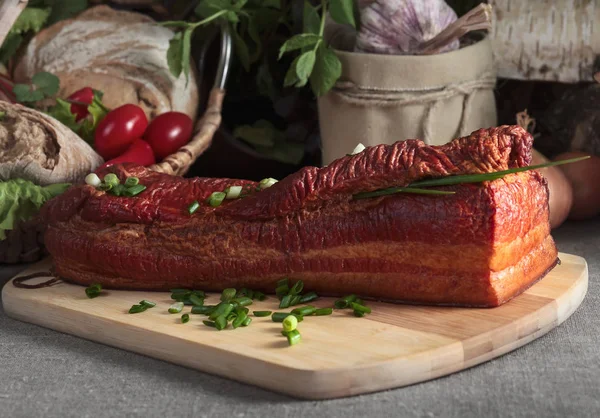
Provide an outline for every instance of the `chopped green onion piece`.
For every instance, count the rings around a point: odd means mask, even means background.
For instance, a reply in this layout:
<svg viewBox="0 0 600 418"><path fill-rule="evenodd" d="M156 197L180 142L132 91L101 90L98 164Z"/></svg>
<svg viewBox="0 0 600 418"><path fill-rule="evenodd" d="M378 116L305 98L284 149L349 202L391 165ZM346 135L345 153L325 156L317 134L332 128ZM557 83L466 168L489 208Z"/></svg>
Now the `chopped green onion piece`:
<svg viewBox="0 0 600 418"><path fill-rule="evenodd" d="M355 295L349 295L337 300L334 304L335 308L340 309L344 309L349 307L351 303L355 301L358 297Z"/></svg>
<svg viewBox="0 0 600 418"><path fill-rule="evenodd" d="M299 303L307 303L315 300L318 299L318 295L314 292L310 292L302 296L301 297Z"/></svg>
<svg viewBox="0 0 600 418"><path fill-rule="evenodd" d="M353 307L354 312L371 313L371 308L363 305L357 304L359 303L352 302L351 305L352 309Z"/></svg>
<svg viewBox="0 0 600 418"><path fill-rule="evenodd" d="M259 317L266 317L271 315L272 313L272 311L255 311L253 312L254 316Z"/></svg>
<svg viewBox="0 0 600 418"><path fill-rule="evenodd" d="M271 317L273 322L283 322L283 321L289 314L290 313L280 312L275 312L277 313L273 313Z"/></svg>
<svg viewBox="0 0 600 418"><path fill-rule="evenodd" d="M252 299L255 299L259 301L263 301L268 297L263 293L258 291L254 291L253 294Z"/></svg>
<svg viewBox="0 0 600 418"><path fill-rule="evenodd" d="M233 321L238 316L236 312L230 312L232 313L228 314L226 318L228 322Z"/></svg>
<svg viewBox="0 0 600 418"><path fill-rule="evenodd" d="M110 174L105 175L103 180L105 184L109 184L113 187L114 187L120 184L120 182L117 175L113 173L108 173Z"/></svg>
<svg viewBox="0 0 600 418"><path fill-rule="evenodd" d="M278 182L278 180L271 178L265 178L259 182L259 189L265 189L270 187L276 183Z"/></svg>
<svg viewBox="0 0 600 418"><path fill-rule="evenodd" d="M120 196L125 195L126 190L128 190L124 185L120 184L113 186L112 191L111 189L110 193L116 196Z"/></svg>
<svg viewBox="0 0 600 418"><path fill-rule="evenodd" d="M361 299L357 299L353 302L358 304L361 305L365 305L364 301Z"/></svg>
<svg viewBox="0 0 600 418"><path fill-rule="evenodd" d="M217 317L222 316L226 317L226 316L233 311L234 307L231 303L222 302L221 303L217 305L216 309L210 314L209 319L214 320L216 320Z"/></svg>
<svg viewBox="0 0 600 418"><path fill-rule="evenodd" d="M299 304L301 299L301 296L299 295L294 295L296 296L292 296L290 302L290 306L294 306Z"/></svg>
<svg viewBox="0 0 600 418"><path fill-rule="evenodd" d="M252 322L252 318L251 317L247 317L242 324L242 326L246 327L247 326Z"/></svg>
<svg viewBox="0 0 600 418"><path fill-rule="evenodd" d="M202 298L195 294L191 294L189 297L189 301L195 306L203 306L204 304L204 298Z"/></svg>
<svg viewBox="0 0 600 418"><path fill-rule="evenodd" d="M279 297L281 297L288 294L289 290L289 286L286 284L285 284L278 286L276 289L276 295Z"/></svg>
<svg viewBox="0 0 600 418"><path fill-rule="evenodd" d="M213 192L207 201L208 201L209 205L213 207L217 207L221 205L226 196L226 194L222 192Z"/></svg>
<svg viewBox="0 0 600 418"><path fill-rule="evenodd" d="M317 309L316 307L312 306L308 305L310 306L306 306L298 308L292 310L292 313L295 314L305 316L311 315L315 313Z"/></svg>
<svg viewBox="0 0 600 418"><path fill-rule="evenodd" d="M143 305L135 304L137 305L133 305L129 310L129 313L132 314L139 313L143 312L147 310L147 307Z"/></svg>
<svg viewBox="0 0 600 418"><path fill-rule="evenodd" d="M242 191L242 186L230 186L232 187L228 187L225 191L226 195L226 199L235 199L239 197Z"/></svg>
<svg viewBox="0 0 600 418"><path fill-rule="evenodd" d="M289 286L289 280L288 278L284 278L280 280L279 280L276 285L276 288L284 285L287 286Z"/></svg>
<svg viewBox="0 0 600 418"><path fill-rule="evenodd" d="M204 320L203 323L207 326L211 327L216 328L215 322L207 320Z"/></svg>
<svg viewBox="0 0 600 418"><path fill-rule="evenodd" d="M217 329L218 330L222 330L226 328L228 324L225 313L215 318L215 326Z"/></svg>
<svg viewBox="0 0 600 418"><path fill-rule="evenodd" d="M366 313L356 310L353 311L354 315L354 316L359 317L364 317Z"/></svg>
<svg viewBox="0 0 600 418"><path fill-rule="evenodd" d="M97 188L97 190L103 191L107 191L106 192L112 189L113 188L112 184L108 184L103 182Z"/></svg>
<svg viewBox="0 0 600 418"><path fill-rule="evenodd" d="M358 143L356 147L354 149L350 155L355 155L362 152L365 148L365 147L362 143Z"/></svg>
<svg viewBox="0 0 600 418"><path fill-rule="evenodd" d="M417 188L409 187L395 187L391 188L379 190L369 192L364 192L353 195L353 199L357 200L396 194L399 193L422 194L423 195L452 195L456 193L453 191L444 191L432 189Z"/></svg>
<svg viewBox="0 0 600 418"><path fill-rule="evenodd" d="M189 314L185 313L187 314L183 314L181 318L181 322L184 323L185 323L189 322L190 318Z"/></svg>
<svg viewBox="0 0 600 418"><path fill-rule="evenodd" d="M187 289L179 288L175 288L170 290L172 294L187 294L191 293L191 290Z"/></svg>
<svg viewBox="0 0 600 418"><path fill-rule="evenodd" d="M304 284L302 280L299 280L293 285L289 292L289 294L293 296L298 295L301 293L304 287Z"/></svg>
<svg viewBox="0 0 600 418"><path fill-rule="evenodd" d="M139 184L139 178L133 176L126 178L125 184L126 187L130 187L135 186Z"/></svg>
<svg viewBox="0 0 600 418"><path fill-rule="evenodd" d="M242 325L243 323L246 319L247 318L247 314L246 313L242 311L237 316L233 321L232 324L232 326L234 329Z"/></svg>
<svg viewBox="0 0 600 418"><path fill-rule="evenodd" d="M284 331L292 331L296 329L298 324L298 321L295 315L288 315L283 321L282 323Z"/></svg>
<svg viewBox="0 0 600 418"><path fill-rule="evenodd" d="M301 340L301 336L298 330L295 329L287 333L287 339L290 346L292 346L298 344Z"/></svg>
<svg viewBox="0 0 600 418"><path fill-rule="evenodd" d="M248 297L243 297L239 298L233 299L232 298L231 303L237 304L239 306L247 306L252 304L254 302Z"/></svg>
<svg viewBox="0 0 600 418"><path fill-rule="evenodd" d="M135 196L139 194L146 189L146 186L139 184L138 185L127 188L122 192L122 195L129 197L131 197Z"/></svg>
<svg viewBox="0 0 600 418"><path fill-rule="evenodd" d="M102 182L98 175L94 173L89 173L85 178L85 180L86 184L87 184L94 187L99 187Z"/></svg>
<svg viewBox="0 0 600 418"><path fill-rule="evenodd" d="M85 289L86 296L91 299L96 297L100 295L102 288L101 284L93 284L91 285Z"/></svg>
<svg viewBox="0 0 600 418"><path fill-rule="evenodd" d="M220 300L224 302L227 302L234 298L236 295L236 289L232 288L228 288L223 290Z"/></svg>
<svg viewBox="0 0 600 418"><path fill-rule="evenodd" d="M331 315L333 312L333 308L319 308L321 309L317 309L314 313L314 315L318 316Z"/></svg>
<svg viewBox="0 0 600 418"><path fill-rule="evenodd" d="M235 312L239 314L241 312L243 312L247 314L249 313L249 309L243 306L239 306L239 305L235 307Z"/></svg>
<svg viewBox="0 0 600 418"><path fill-rule="evenodd" d="M302 322L303 320L303 316L290 313L282 312L275 312L277 313L273 313L271 317L273 322L283 322L283 321L287 316L291 315L295 316L298 322Z"/></svg>
<svg viewBox="0 0 600 418"><path fill-rule="evenodd" d="M148 308L151 308L156 306L156 304L157 303L146 300L143 300L139 302L140 305L145 306Z"/></svg>
<svg viewBox="0 0 600 418"><path fill-rule="evenodd" d="M200 206L199 202L197 200L195 201L189 205L188 210L188 212L191 216L191 214L195 213Z"/></svg>
<svg viewBox="0 0 600 418"><path fill-rule="evenodd" d="M184 307L184 303L182 302L175 302L169 307L168 312L172 314L180 313L183 309Z"/></svg>
<svg viewBox="0 0 600 418"><path fill-rule="evenodd" d="M290 295L285 295L281 300L279 307L280 309L284 309L288 308L291 304L292 296Z"/></svg>
<svg viewBox="0 0 600 418"><path fill-rule="evenodd" d="M192 315L193 314L199 314L210 315L216 308L216 306L212 305L206 305L204 306L193 306L191 310Z"/></svg>

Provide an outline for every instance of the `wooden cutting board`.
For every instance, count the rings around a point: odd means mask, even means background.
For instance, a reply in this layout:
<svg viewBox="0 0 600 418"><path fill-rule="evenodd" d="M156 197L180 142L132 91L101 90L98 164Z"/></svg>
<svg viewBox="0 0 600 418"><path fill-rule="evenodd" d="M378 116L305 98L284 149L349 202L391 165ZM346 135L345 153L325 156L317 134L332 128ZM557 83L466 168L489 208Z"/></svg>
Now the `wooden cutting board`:
<svg viewBox="0 0 600 418"><path fill-rule="evenodd" d="M102 297L87 299L83 287L65 283L39 289L21 289L8 282L1 294L5 311L11 317L95 341L302 398L318 399L348 396L399 387L447 375L495 358L538 338L563 322L577 309L586 294L588 281L587 264L583 258L560 253L561 263L548 276L511 302L495 309L475 309L397 305L371 302L372 314L364 318L356 318L348 311L336 311L332 316L308 317L299 324L303 342L290 348L281 333L281 324L272 322L270 318L254 318L250 327L217 331L202 324L205 315L193 315L187 324L180 323L180 315L170 314L166 310L172 302L168 293L105 291ZM140 314L127 314L128 308L142 299L154 300L158 306ZM276 298L252 304L251 310L277 310ZM46 260L21 274L48 270L51 261ZM313 304L321 307L333 305L333 299L323 298ZM210 295L206 304L216 303L219 295Z"/></svg>

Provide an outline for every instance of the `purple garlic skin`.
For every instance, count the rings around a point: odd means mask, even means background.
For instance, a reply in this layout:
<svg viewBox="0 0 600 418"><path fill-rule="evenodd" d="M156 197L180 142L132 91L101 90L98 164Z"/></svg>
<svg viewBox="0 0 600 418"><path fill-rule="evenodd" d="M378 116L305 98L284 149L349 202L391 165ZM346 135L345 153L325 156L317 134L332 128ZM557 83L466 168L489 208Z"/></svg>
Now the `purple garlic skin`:
<svg viewBox="0 0 600 418"><path fill-rule="evenodd" d="M357 36L355 51L360 52L393 55L416 55L420 53L421 45L437 35L457 19L456 12L443 0L359 0L359 4L361 19L361 28ZM447 52L459 48L460 43L457 39L438 52Z"/></svg>

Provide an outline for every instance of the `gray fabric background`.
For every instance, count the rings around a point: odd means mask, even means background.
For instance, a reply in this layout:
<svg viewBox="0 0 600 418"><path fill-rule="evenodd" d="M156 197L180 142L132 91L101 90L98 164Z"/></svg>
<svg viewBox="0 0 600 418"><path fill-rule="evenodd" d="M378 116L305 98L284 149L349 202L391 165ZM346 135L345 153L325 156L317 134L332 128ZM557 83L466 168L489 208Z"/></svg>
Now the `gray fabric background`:
<svg viewBox="0 0 600 418"><path fill-rule="evenodd" d="M300 401L284 396L55 332L9 319L0 309L0 417L110 417L114 416L151 417L304 417L321 416L346 418L372 416L440 417L600 417L600 315L597 311L600 300L600 219L592 222L567 224L554 232L560 250L585 257L589 263L590 281L588 294L579 310L561 326L540 339L500 358L460 373L410 387L357 397L328 401ZM0 267L0 285L19 269Z"/></svg>

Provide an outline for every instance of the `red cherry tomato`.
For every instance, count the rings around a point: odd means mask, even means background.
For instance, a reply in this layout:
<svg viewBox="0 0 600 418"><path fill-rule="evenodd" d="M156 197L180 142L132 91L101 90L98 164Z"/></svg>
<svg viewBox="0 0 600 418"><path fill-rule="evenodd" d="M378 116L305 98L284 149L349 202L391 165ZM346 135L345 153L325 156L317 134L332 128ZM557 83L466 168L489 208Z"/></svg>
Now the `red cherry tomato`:
<svg viewBox="0 0 600 418"><path fill-rule="evenodd" d="M144 166L148 166L157 162L151 147L147 142L137 138L122 155L107 162L99 168L103 168L122 163L135 163Z"/></svg>
<svg viewBox="0 0 600 418"><path fill-rule="evenodd" d="M93 102L94 94L93 89L89 87L84 88L79 90L70 95L67 100L74 102L79 102L71 104L71 112L76 115L76 120L77 122L87 117L89 113L88 110L88 106Z"/></svg>
<svg viewBox="0 0 600 418"><path fill-rule="evenodd" d="M134 141L142 136L148 125L148 121L144 112L139 106L131 104L126 104L110 111L98 125L95 132L95 149L106 161L122 155Z"/></svg>
<svg viewBox="0 0 600 418"><path fill-rule="evenodd" d="M193 121L188 115L178 112L166 112L153 119L146 130L144 138L151 146L157 158L160 160L175 152L181 147L189 142L193 128Z"/></svg>

